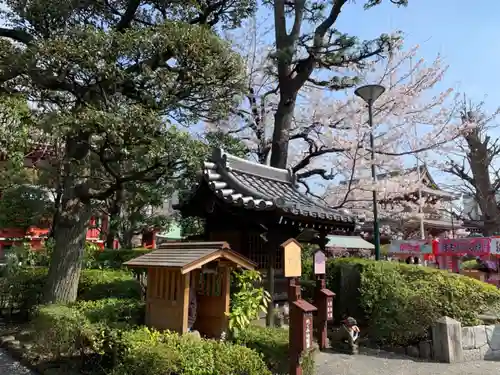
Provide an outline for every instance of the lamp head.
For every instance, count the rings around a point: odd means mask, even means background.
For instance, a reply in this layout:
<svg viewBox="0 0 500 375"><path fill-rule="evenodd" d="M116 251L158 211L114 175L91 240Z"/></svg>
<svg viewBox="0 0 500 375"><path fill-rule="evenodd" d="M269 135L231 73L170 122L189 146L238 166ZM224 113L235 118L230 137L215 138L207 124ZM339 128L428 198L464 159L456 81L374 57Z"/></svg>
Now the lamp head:
<svg viewBox="0 0 500 375"><path fill-rule="evenodd" d="M363 99L366 103L371 104L373 104L385 91L385 87L377 84L372 84L374 85L368 85L362 86L356 89L355 91L355 95Z"/></svg>

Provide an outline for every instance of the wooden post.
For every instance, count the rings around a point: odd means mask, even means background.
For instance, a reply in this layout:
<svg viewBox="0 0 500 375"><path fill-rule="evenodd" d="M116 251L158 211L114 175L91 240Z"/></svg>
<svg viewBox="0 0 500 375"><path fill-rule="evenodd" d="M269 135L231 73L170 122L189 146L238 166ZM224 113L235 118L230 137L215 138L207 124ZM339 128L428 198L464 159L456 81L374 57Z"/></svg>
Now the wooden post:
<svg viewBox="0 0 500 375"><path fill-rule="evenodd" d="M184 275L182 275L182 283L181 283L183 287L181 288L182 296L181 302L183 305L182 330L182 334L188 331L188 319L189 309L190 287L190 280L191 276L189 272Z"/></svg>
<svg viewBox="0 0 500 375"><path fill-rule="evenodd" d="M275 315L274 306L275 284L275 274L276 252L277 254L276 244L271 239L266 245L270 247L269 256L269 260L267 276L268 280L268 291L271 297L267 308L266 323L266 327L272 327L274 322L274 313Z"/></svg>
<svg viewBox="0 0 500 375"><path fill-rule="evenodd" d="M316 329L318 342L320 350L326 349L327 345L327 319L328 299L325 294L326 286L325 274L326 272L326 259L325 254L319 250L314 253L314 272L316 276L316 284L314 300L315 305L318 309L316 316L316 321L317 325Z"/></svg>
<svg viewBox="0 0 500 375"><path fill-rule="evenodd" d="M322 308L318 310L317 317L317 339L320 351L326 349L327 345L327 327L326 310L326 306L322 306L324 303L319 303L318 299L323 299L322 290L326 289L326 283L324 275L316 275L316 294L315 298L318 302L314 304L317 306L317 308L320 304Z"/></svg>
<svg viewBox="0 0 500 375"><path fill-rule="evenodd" d="M301 350L299 341L300 339L300 330L302 329L302 321L300 313L292 303L301 299L301 293L300 284L297 283L298 280L294 277L290 277L289 279L288 294L288 300L290 308L289 335L289 346L290 368L290 375L302 375L302 370L300 362L300 358Z"/></svg>

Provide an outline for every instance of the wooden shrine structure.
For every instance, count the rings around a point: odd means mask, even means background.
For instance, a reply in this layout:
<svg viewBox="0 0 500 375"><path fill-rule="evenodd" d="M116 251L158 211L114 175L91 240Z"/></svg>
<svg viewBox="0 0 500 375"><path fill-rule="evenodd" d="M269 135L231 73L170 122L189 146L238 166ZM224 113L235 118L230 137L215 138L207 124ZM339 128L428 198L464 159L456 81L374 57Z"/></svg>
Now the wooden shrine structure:
<svg viewBox="0 0 500 375"><path fill-rule="evenodd" d="M377 180L379 181L404 178L409 181L421 181L420 195L423 199L424 228L427 234L433 237L437 237L446 232L453 232L461 228L461 223L452 217L448 217L441 212L434 209L435 204L439 202L447 202L452 201L458 198L455 194L442 190L437 184L430 173L426 165L420 165L420 166L400 171L391 172L377 175ZM420 237L420 220L417 215L405 219L403 223L397 222L389 218L380 218L381 226L385 225L399 227L404 230L405 238ZM380 200L379 203L382 208L386 205L391 206L400 205L404 207L407 202L417 203L419 199L419 191L403 191L396 197L386 200ZM363 232L368 233L367 240L371 240L373 228L373 224L366 221L360 229ZM386 236L382 236L381 243L389 243L391 238Z"/></svg>
<svg viewBox="0 0 500 375"><path fill-rule="evenodd" d="M162 244L161 248L124 263L127 267L146 268L147 273L146 314L145 320L146 325L160 330L171 330L182 334L188 332L188 315L191 289L195 288L196 302L196 318L192 329L199 331L202 336L218 338L228 329L228 318L230 298L230 274L232 269L239 267L252 270L256 265L232 250L226 242L177 242Z"/></svg>
<svg viewBox="0 0 500 375"><path fill-rule="evenodd" d="M354 232L356 224L356 217L331 208L307 196L299 190L296 175L289 171L255 163L234 156L225 152L221 149L215 149L210 159L203 164L198 183L191 192L180 196L179 202L175 207L186 217L192 216L205 219L204 241L227 241L234 250L247 257L257 264L259 269L268 269L269 280L274 280L276 274L282 276L283 264L282 254L278 249L281 243L291 238L298 238L302 241L312 242L324 247L327 234L341 234L348 235ZM287 285L284 281L276 292L270 282L269 291L275 300L283 300L287 298Z"/></svg>

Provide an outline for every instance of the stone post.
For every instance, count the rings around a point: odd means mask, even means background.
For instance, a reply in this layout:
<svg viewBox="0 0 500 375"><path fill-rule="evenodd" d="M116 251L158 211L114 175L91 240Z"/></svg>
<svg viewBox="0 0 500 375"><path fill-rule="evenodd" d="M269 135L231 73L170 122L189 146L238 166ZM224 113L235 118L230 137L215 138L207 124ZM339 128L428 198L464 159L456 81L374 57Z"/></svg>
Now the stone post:
<svg viewBox="0 0 500 375"><path fill-rule="evenodd" d="M432 329L433 351L433 358L439 362L450 363L454 363L463 362L464 358L462 344L462 334L461 323L451 318L445 316L437 320Z"/></svg>

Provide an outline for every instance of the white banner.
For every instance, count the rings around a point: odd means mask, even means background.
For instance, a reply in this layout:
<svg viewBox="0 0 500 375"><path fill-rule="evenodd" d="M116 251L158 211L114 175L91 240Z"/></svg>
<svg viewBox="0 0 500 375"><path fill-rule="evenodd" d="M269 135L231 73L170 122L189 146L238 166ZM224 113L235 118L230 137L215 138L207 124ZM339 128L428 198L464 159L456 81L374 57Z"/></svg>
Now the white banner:
<svg viewBox="0 0 500 375"><path fill-rule="evenodd" d="M493 255L500 255L500 238L491 238L490 249L490 253Z"/></svg>

